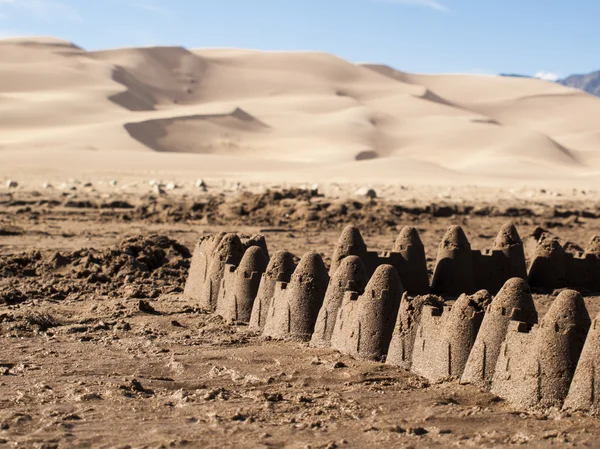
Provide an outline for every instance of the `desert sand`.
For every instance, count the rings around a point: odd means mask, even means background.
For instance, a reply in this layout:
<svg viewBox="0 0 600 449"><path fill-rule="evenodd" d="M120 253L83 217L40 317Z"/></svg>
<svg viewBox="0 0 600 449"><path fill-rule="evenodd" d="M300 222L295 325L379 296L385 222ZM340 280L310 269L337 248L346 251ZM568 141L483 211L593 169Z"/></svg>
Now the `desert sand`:
<svg viewBox="0 0 600 449"><path fill-rule="evenodd" d="M505 187L520 184L591 188L598 185L600 133L597 128L600 100L583 92L541 80L481 75L424 75L404 73L382 65L352 63L329 54L313 52L271 52L235 49L188 49L176 47L131 48L88 52L69 42L51 38L14 38L0 40L0 178L25 181L75 173L89 178L127 176L146 178L161 174L180 179L210 178L269 183L292 182L463 185L473 184Z"/></svg>

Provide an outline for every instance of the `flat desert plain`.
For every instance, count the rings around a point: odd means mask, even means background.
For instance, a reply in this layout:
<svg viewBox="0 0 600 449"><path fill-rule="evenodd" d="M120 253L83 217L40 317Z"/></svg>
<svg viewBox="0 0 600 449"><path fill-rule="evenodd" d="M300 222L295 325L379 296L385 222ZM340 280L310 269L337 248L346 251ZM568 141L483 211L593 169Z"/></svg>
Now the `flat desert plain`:
<svg viewBox="0 0 600 449"><path fill-rule="evenodd" d="M248 326L225 321L183 293L196 243L204 235L223 232L265 236L270 254L286 249L298 258L314 249L329 267L340 231L348 224L357 224L370 250L389 251L403 226L416 227L424 245L429 278L433 275L439 243L450 225L461 225L474 249L490 248L503 224L513 222L525 244L528 265L543 229L556 236L567 253L582 252L591 237L600 233L600 98L541 80L497 76L408 74L383 65L350 63L332 55L310 52L267 52L233 49L135 48L91 52L52 37L0 40L0 375L0 446L13 447L64 448L261 447L269 448L456 447L595 447L600 436L598 419L591 413L550 408L522 410L484 389L451 380L435 382L389 364L357 359L330 349L314 349L304 342L267 338ZM534 292L533 299L541 319L563 289ZM598 293L586 291L584 303L592 319L600 310Z"/></svg>

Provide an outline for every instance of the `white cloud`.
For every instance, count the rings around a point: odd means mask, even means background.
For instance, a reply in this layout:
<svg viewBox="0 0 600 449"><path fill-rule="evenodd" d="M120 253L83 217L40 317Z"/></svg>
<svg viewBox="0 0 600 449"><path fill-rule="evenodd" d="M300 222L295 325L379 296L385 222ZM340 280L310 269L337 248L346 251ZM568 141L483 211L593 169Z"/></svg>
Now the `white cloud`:
<svg viewBox="0 0 600 449"><path fill-rule="evenodd" d="M534 78L536 78L547 81L557 81L560 77L556 74L551 72L543 71L538 71L534 76Z"/></svg>
<svg viewBox="0 0 600 449"><path fill-rule="evenodd" d="M439 11L445 12L449 12L451 10L440 1L434 0L374 0L376 1L390 3L410 5L426 7Z"/></svg>
<svg viewBox="0 0 600 449"><path fill-rule="evenodd" d="M64 20L78 21L82 19L76 9L66 3L56 0L0 0L0 16L4 17L8 17L17 12L26 13L40 20L49 21L57 19Z"/></svg>

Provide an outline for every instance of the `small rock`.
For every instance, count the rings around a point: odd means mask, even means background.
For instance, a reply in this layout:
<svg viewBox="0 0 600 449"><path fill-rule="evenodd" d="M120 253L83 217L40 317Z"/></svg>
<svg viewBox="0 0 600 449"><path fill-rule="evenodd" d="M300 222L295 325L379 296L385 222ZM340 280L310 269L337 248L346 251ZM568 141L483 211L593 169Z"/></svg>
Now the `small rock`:
<svg viewBox="0 0 600 449"><path fill-rule="evenodd" d="M354 193L358 196L373 199L377 197L377 194L375 190L371 188L363 187L359 189Z"/></svg>
<svg viewBox="0 0 600 449"><path fill-rule="evenodd" d="M160 185L161 184L160 181L155 180L151 180L148 182L149 186L153 187L157 185Z"/></svg>
<svg viewBox="0 0 600 449"><path fill-rule="evenodd" d="M407 433L411 435L420 436L424 435L430 432L427 430L421 427L410 427L407 429Z"/></svg>
<svg viewBox="0 0 600 449"><path fill-rule="evenodd" d="M146 301L140 300L138 304L138 307L141 312L149 314L158 315L159 313Z"/></svg>
<svg viewBox="0 0 600 449"><path fill-rule="evenodd" d="M116 181L118 180L114 180L114 179L112 180L108 183L112 186L116 186L118 182Z"/></svg>
<svg viewBox="0 0 600 449"><path fill-rule="evenodd" d="M338 361L332 365L332 369L337 369L346 368L347 366L347 365L340 361Z"/></svg>
<svg viewBox="0 0 600 449"><path fill-rule="evenodd" d="M165 192L160 185L157 184L153 186L153 192L158 195L164 195L165 193Z"/></svg>
<svg viewBox="0 0 600 449"><path fill-rule="evenodd" d="M44 183L42 187L44 188L42 189L52 189L53 187L53 185L51 183L47 182L45 183Z"/></svg>
<svg viewBox="0 0 600 449"><path fill-rule="evenodd" d="M18 181L8 180L6 184L7 188L14 188L18 187Z"/></svg>
<svg viewBox="0 0 600 449"><path fill-rule="evenodd" d="M174 190L178 187L175 183L171 182L166 185L166 190L170 191Z"/></svg>
<svg viewBox="0 0 600 449"><path fill-rule="evenodd" d="M207 186L205 182L202 178L199 178L196 182L196 187L204 189L206 189Z"/></svg>

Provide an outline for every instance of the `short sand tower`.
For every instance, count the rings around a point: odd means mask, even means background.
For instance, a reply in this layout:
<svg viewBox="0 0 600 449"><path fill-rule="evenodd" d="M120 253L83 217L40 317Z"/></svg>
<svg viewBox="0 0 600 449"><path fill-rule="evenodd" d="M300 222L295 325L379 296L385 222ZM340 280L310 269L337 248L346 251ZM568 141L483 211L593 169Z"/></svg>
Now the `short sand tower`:
<svg viewBox="0 0 600 449"><path fill-rule="evenodd" d="M208 269L212 254L216 246L226 233L220 233L218 234L209 234L201 237L195 246L188 276L186 282L184 293L185 297L195 300L199 300L203 293L207 277Z"/></svg>
<svg viewBox="0 0 600 449"><path fill-rule="evenodd" d="M411 370L414 343L416 336L417 330L421 321L421 315L424 307L429 306L442 311L444 303L443 298L432 295L426 295L414 297L409 297L406 292L402 298L394 331L390 344L386 359L386 363L407 370Z"/></svg>
<svg viewBox="0 0 600 449"><path fill-rule="evenodd" d="M442 240L439 246L436 264L431 287L433 293L443 296L447 296L456 297L464 293L470 294L474 292L474 281L471 246L463 230L460 226L451 226L447 231Z"/></svg>
<svg viewBox="0 0 600 449"><path fill-rule="evenodd" d="M598 314L592 323L589 331L571 383L567 397L564 403L563 409L575 411L587 411L595 415L600 414L600 379L597 378L600 374L600 314Z"/></svg>
<svg viewBox="0 0 600 449"><path fill-rule="evenodd" d="M561 407L567 395L590 325L590 319L581 294L572 290L564 290L555 300L539 325L529 329L527 324L520 322L511 322L499 355L492 383L492 392L505 399L513 406L520 409L534 408Z"/></svg>
<svg viewBox="0 0 600 449"><path fill-rule="evenodd" d="M507 270L504 274L507 276L507 279L516 278L526 279L527 274L527 270L524 251L524 246L521 238L515 226L511 223L504 224L494 242L492 249L500 251L505 255L508 261Z"/></svg>
<svg viewBox="0 0 600 449"><path fill-rule="evenodd" d="M425 250L417 230L413 227L406 226L401 231L393 247L392 252L400 254L402 256L395 265L405 290L411 296L428 294L430 292L429 279L427 268Z"/></svg>
<svg viewBox="0 0 600 449"><path fill-rule="evenodd" d="M567 283L569 287L577 290L591 292L600 292L600 237L594 235L589 242L584 252L570 253L565 253L566 261L566 271Z"/></svg>
<svg viewBox="0 0 600 449"><path fill-rule="evenodd" d="M524 322L530 327L537 323L537 313L527 282L520 278L513 278L508 280L498 294L488 306L475 342L471 351L460 382L473 384L483 388L490 387L501 347L504 341L511 321L517 321Z"/></svg>
<svg viewBox="0 0 600 449"><path fill-rule="evenodd" d="M335 247L328 276L333 277L336 271L344 258L353 255L360 257L364 264L368 259L367 252L367 247L358 228L353 225L347 225L344 229Z"/></svg>
<svg viewBox="0 0 600 449"><path fill-rule="evenodd" d="M415 339L413 352L412 371L434 382L446 379L461 377L484 316L485 309L492 300L487 291L482 290L472 295L462 294L450 308L446 307L442 310L427 305L423 311L419 328Z"/></svg>
<svg viewBox="0 0 600 449"><path fill-rule="evenodd" d="M501 229L491 249L481 251L473 250L473 265L476 287L488 290L489 292L496 293L502 288L506 281L512 278L518 278L527 279L527 270L524 251L524 246L515 226L511 224L505 224Z"/></svg>
<svg viewBox="0 0 600 449"><path fill-rule="evenodd" d="M232 233L224 235L210 255L206 279L203 291L199 299L200 306L208 310L214 311L216 307L220 289L226 265L239 265L245 249L238 235Z"/></svg>
<svg viewBox="0 0 600 449"><path fill-rule="evenodd" d="M318 253L311 251L303 256L292 276L289 284L278 282L276 286L274 297L269 310L263 331L263 335L275 338L286 338L295 340L306 341L310 340L318 313L323 303L329 279L325 266L321 257Z"/></svg>
<svg viewBox="0 0 600 449"><path fill-rule="evenodd" d="M330 346L331 338L337 317L338 311L342 304L344 296L346 291L355 292L359 295L363 293L368 279L367 273L363 263L358 256L349 256L343 259L339 267L335 272L328 286L324 301L317 318L314 331L311 340L310 345L314 347L326 347Z"/></svg>
<svg viewBox="0 0 600 449"><path fill-rule="evenodd" d="M359 296L353 292L347 292L341 308L340 308L331 340L331 347L343 353L348 354L358 359L373 360L382 360L387 354L403 292L403 288L395 268L390 265L380 265L369 281L363 294Z"/></svg>
<svg viewBox="0 0 600 449"><path fill-rule="evenodd" d="M248 323L251 315L253 304L257 294L262 275L265 271L269 262L260 246L250 246L245 252L240 263L237 267L233 265L226 265L217 303L216 313L222 317L227 321L233 321L241 323Z"/></svg>
<svg viewBox="0 0 600 449"><path fill-rule="evenodd" d="M536 289L555 289L567 286L566 271L566 261L565 252L558 239L544 235L543 234L536 248L528 273L530 287Z"/></svg>
<svg viewBox="0 0 600 449"><path fill-rule="evenodd" d="M289 283L292 275L295 269L294 256L290 253L286 251L277 251L270 260L265 272L262 276L257 294L252 309L249 325L250 329L262 330L265 324L269 308L273 299L277 282Z"/></svg>
<svg viewBox="0 0 600 449"><path fill-rule="evenodd" d="M260 247L263 251L264 256L269 260L269 254L266 240L264 235L260 234L255 234L248 239L243 241L244 245L248 248L253 247L251 246L256 246Z"/></svg>

